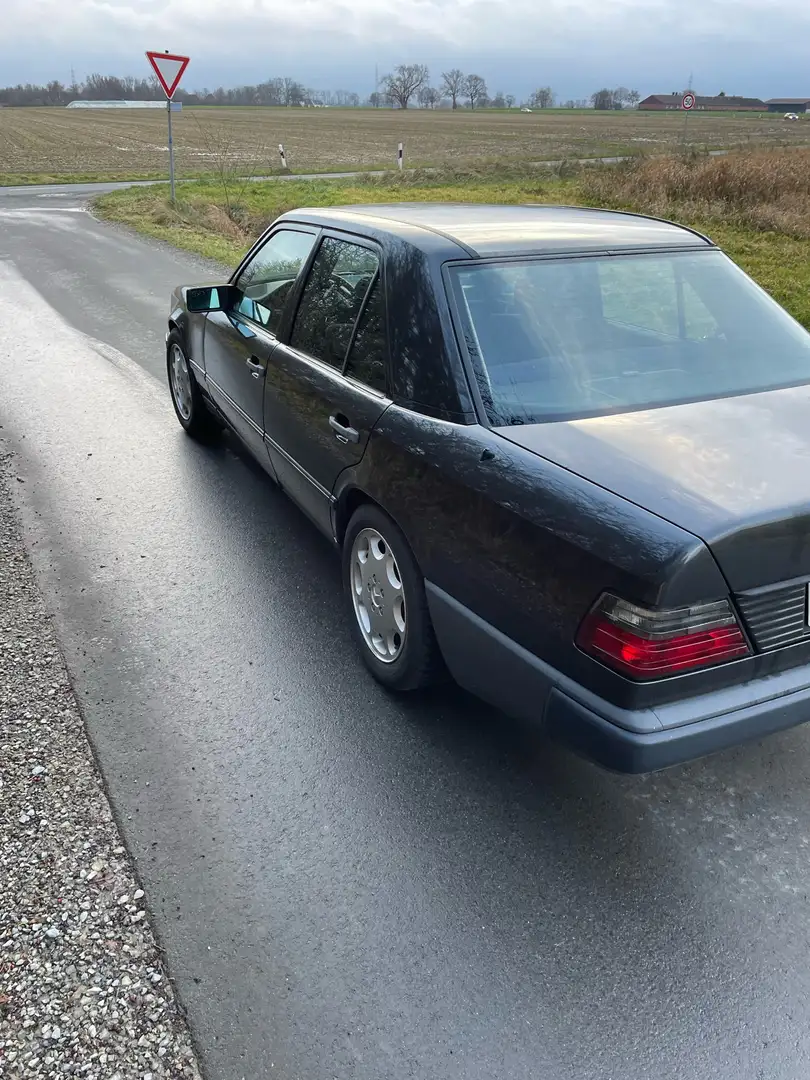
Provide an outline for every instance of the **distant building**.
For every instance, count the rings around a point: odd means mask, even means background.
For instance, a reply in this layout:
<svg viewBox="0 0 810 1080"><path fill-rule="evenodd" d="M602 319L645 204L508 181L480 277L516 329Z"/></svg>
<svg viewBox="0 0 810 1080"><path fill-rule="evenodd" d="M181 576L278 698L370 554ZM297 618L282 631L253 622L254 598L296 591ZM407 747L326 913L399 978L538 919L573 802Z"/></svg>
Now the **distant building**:
<svg viewBox="0 0 810 1080"><path fill-rule="evenodd" d="M166 101L144 101L122 100L75 100L67 104L66 108L84 108L88 109L111 108L127 108L131 109L152 108L166 108Z"/></svg>
<svg viewBox="0 0 810 1080"><path fill-rule="evenodd" d="M769 112L782 113L792 112L795 113L805 113L810 111L810 98L781 98L777 99L770 99L765 103Z"/></svg>
<svg viewBox="0 0 810 1080"><path fill-rule="evenodd" d="M766 111L766 103L760 99L735 96L707 96L695 95L695 110L704 111ZM652 111L681 110L684 93L651 95L640 102L638 106L638 110Z"/></svg>

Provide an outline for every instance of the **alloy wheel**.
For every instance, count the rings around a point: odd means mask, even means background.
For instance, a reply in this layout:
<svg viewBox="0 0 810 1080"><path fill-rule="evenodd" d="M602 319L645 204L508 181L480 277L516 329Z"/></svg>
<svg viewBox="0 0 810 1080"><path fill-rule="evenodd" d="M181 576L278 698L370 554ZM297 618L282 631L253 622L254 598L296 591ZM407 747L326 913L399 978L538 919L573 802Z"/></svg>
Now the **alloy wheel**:
<svg viewBox="0 0 810 1080"><path fill-rule="evenodd" d="M407 631L406 607L402 580L396 558L385 538L374 528L365 528L359 532L353 542L351 558L351 590L355 615L365 643L375 657L383 663L389 664L398 659L404 647Z"/></svg>

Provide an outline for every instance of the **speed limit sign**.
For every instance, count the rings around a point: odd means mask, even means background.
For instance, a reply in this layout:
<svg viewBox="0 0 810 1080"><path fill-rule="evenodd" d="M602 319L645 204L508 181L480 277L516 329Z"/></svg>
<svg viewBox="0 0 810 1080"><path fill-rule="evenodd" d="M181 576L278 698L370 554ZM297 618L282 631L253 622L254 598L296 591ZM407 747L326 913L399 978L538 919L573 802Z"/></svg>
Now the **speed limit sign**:
<svg viewBox="0 0 810 1080"><path fill-rule="evenodd" d="M682 109L689 111L695 107L695 97L692 93L688 93L683 96L682 102Z"/></svg>

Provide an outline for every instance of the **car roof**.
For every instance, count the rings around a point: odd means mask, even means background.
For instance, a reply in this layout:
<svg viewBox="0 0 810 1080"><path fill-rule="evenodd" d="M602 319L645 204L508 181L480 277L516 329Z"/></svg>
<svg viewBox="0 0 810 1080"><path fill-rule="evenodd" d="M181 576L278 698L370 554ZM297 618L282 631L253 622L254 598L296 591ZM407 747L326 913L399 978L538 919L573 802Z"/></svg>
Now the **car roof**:
<svg viewBox="0 0 810 1080"><path fill-rule="evenodd" d="M436 254L438 240L444 241L446 258L487 257L521 254L547 254L711 246L711 241L693 230L662 220L624 212L564 206L445 203L393 203L325 208L305 208L285 214L284 218L304 220L327 227L354 229L364 226L376 232L399 236L415 246Z"/></svg>

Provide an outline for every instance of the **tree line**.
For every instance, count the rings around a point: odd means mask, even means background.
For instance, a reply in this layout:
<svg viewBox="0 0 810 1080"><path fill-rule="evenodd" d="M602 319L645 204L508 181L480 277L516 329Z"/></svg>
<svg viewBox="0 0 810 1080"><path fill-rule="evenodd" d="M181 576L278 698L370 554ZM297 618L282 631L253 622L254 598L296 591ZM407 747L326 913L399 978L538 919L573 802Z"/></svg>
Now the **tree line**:
<svg viewBox="0 0 810 1080"><path fill-rule="evenodd" d="M9 106L63 106L75 100L98 101L109 100L164 101L164 93L155 76L139 78L92 74L82 81L66 85L54 80L44 85L26 84L0 88L0 103ZM255 85L190 91L179 88L174 98L188 104L290 106L310 105L357 106L361 104L360 94L347 90L315 91L306 87L291 77L276 77Z"/></svg>
<svg viewBox="0 0 810 1080"><path fill-rule="evenodd" d="M518 106L535 110L555 107L559 101L550 85L535 89L524 102L518 102L515 96L498 90L491 94L483 77L476 73L466 73L455 67L442 73L436 85L432 84L428 67L421 64L403 64L382 78L374 92L364 101L358 93L346 90L316 91L289 77L275 77L254 85L191 91L179 89L174 97L186 104L287 106L390 107L406 109L415 105L421 108L511 109ZM28 84L0 88L0 104L11 106L63 106L74 100L99 101L104 100L161 101L164 96L156 77L141 78L93 74L82 81L65 85L55 80L44 85ZM562 107L616 110L636 106L641 97L638 91L620 87L596 91L589 99L569 100L559 103Z"/></svg>
<svg viewBox="0 0 810 1080"><path fill-rule="evenodd" d="M383 76L380 89L371 95L370 103L374 106L392 105L406 110L415 101L421 108L435 108L445 103L454 110L465 104L469 109L484 108L513 108L516 104L515 96L498 91L491 97L483 77L475 73L464 73L458 67L442 73L438 86L431 85L428 66L420 64L398 65L393 73ZM589 99L569 99L559 105L565 108L585 108L590 106L599 110L619 110L637 105L641 97L638 91L620 87L614 89L602 89L591 95ZM553 108L558 104L557 95L549 85L534 90L521 107L533 109Z"/></svg>

